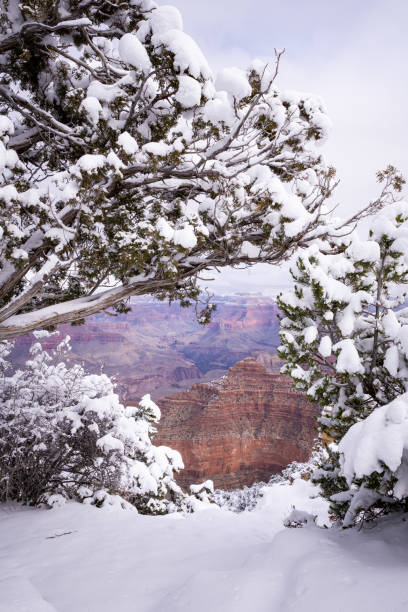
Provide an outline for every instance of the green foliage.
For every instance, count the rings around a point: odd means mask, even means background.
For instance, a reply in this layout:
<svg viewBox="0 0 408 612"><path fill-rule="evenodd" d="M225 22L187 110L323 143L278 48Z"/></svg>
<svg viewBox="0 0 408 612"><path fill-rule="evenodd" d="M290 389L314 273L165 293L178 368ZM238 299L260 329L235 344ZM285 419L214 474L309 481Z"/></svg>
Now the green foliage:
<svg viewBox="0 0 408 612"><path fill-rule="evenodd" d="M388 468L348 483L342 471L343 458L337 446L353 425L366 419L377 407L386 405L408 390L408 361L405 346L399 338L399 330L404 322L401 306L407 296L402 289L408 282L408 264L403 247L407 230L408 208L402 201L391 205L371 220L370 241L361 242L356 235L351 236L349 243L341 246L336 254L325 248L311 248L299 257L292 272L294 283L293 292L279 296L278 303L282 312L280 357L285 360L284 372L291 376L297 388L306 392L309 400L322 405L322 413L318 420L320 436L331 443L314 478L321 486L324 495L330 500L333 514L349 524L362 517L374 516L378 512L401 507L401 502L393 497L393 475ZM389 178L394 170L389 168L379 176L381 180ZM402 181L396 179L394 188L398 191ZM358 498L364 507L358 506Z"/></svg>

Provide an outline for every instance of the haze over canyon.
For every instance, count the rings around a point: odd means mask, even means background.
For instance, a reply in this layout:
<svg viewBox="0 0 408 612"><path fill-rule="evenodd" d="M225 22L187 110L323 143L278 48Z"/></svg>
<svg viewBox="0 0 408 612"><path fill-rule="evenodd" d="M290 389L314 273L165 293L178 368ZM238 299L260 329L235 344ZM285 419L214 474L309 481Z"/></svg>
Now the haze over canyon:
<svg viewBox="0 0 408 612"><path fill-rule="evenodd" d="M302 394L293 389L289 378L279 374L281 363L276 352L280 342L278 332L279 326L277 305L271 298L255 295L238 294L213 298L217 308L210 325L203 326L198 323L193 309L148 299L134 299L130 313L114 317L107 314L100 314L90 318L81 326L61 326L59 335L46 340L45 345L52 350L67 333L71 338L72 352L71 359L83 363L86 370L92 373L103 371L115 379L121 400L129 405L137 402L144 393L150 393L161 409L162 417L155 443L171 446L182 453L185 466L178 479L183 486L209 478L213 479L216 486L229 489L265 480L293 460L304 461L309 457L316 433L314 418L318 411ZM17 337L13 354L13 363L20 366L26 357L32 338Z"/></svg>

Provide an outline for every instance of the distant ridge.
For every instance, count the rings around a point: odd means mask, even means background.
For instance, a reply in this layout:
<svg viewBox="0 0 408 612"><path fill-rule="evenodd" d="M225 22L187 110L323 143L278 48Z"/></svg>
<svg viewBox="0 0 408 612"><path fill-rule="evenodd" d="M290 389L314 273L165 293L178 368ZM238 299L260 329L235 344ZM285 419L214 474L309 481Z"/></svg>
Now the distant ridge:
<svg viewBox="0 0 408 612"><path fill-rule="evenodd" d="M130 403L137 402L144 393L151 393L154 399L189 388L194 383L214 379L226 373L229 367L246 357L262 353L273 355L279 345L277 307L274 300L261 294L239 294L214 296L213 301L217 307L211 323L203 327L197 322L193 308L182 309L176 302L170 305L147 296L132 299L130 313L114 317L102 313L89 318L82 326L61 325L59 338L54 336L47 342L50 348L56 345L62 336L70 334L74 360L82 363L91 372L103 371L116 378L118 391L123 401ZM16 366L21 365L26 357L31 340L29 336L16 339L15 349L12 358Z"/></svg>

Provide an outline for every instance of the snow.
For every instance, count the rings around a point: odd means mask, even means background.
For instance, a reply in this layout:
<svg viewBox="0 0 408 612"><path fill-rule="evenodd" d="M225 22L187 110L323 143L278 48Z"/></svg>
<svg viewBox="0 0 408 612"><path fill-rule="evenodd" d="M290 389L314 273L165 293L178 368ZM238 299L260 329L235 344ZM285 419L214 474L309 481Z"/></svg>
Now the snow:
<svg viewBox="0 0 408 612"><path fill-rule="evenodd" d="M261 78L261 89L266 92L270 87L274 78L274 71L272 66L264 61L256 57L250 64L250 69L256 72Z"/></svg>
<svg viewBox="0 0 408 612"><path fill-rule="evenodd" d="M203 489L207 489L212 492L214 492L214 485L212 480L207 480L202 483L197 485L190 485L190 489L192 493L198 493Z"/></svg>
<svg viewBox="0 0 408 612"><path fill-rule="evenodd" d="M145 462L139 461L134 461L130 469L131 476L138 481L141 493L154 492L152 493L157 494L158 484L156 479L148 467Z"/></svg>
<svg viewBox="0 0 408 612"><path fill-rule="evenodd" d="M398 333L397 337L402 350L405 354L407 357L408 353L408 325L402 325Z"/></svg>
<svg viewBox="0 0 408 612"><path fill-rule="evenodd" d="M70 28L74 27L74 26L79 28L80 27L92 25L92 23L88 18L84 17L84 18L69 20L58 22L58 28L66 27L70 27Z"/></svg>
<svg viewBox="0 0 408 612"><path fill-rule="evenodd" d="M384 235L388 235L391 238L398 238L401 234L401 229L403 234L405 233L404 226L399 227L398 217L405 218L407 217L408 207L408 203L402 200L396 202L390 203L376 214L370 225L370 231L374 239L379 241Z"/></svg>
<svg viewBox="0 0 408 612"><path fill-rule="evenodd" d="M114 450L117 450L123 453L124 451L124 445L122 441L116 438L109 433L99 439L96 444L100 448L106 453L108 453Z"/></svg>
<svg viewBox="0 0 408 612"><path fill-rule="evenodd" d="M215 85L218 90L225 90L235 98L239 100L251 94L252 90L245 72L241 69L234 67L229 68L225 68L220 71L217 76Z"/></svg>
<svg viewBox="0 0 408 612"><path fill-rule="evenodd" d="M348 373L352 374L359 373L364 374L364 368L362 364L357 350L352 339L345 339L332 346L334 350L340 349L340 351L337 359L336 370L340 373Z"/></svg>
<svg viewBox="0 0 408 612"><path fill-rule="evenodd" d="M18 239L22 238L24 237L24 233L21 231L20 227L13 223L9 223L7 227L8 233Z"/></svg>
<svg viewBox="0 0 408 612"><path fill-rule="evenodd" d="M14 132L14 125L12 121L5 115L0 115L0 137L4 138L7 135L12 135Z"/></svg>
<svg viewBox="0 0 408 612"><path fill-rule="evenodd" d="M163 218L159 218L156 224L156 228L160 235L167 240L171 240L173 238L174 234L174 230L170 224Z"/></svg>
<svg viewBox="0 0 408 612"><path fill-rule="evenodd" d="M316 326L312 325L304 329L303 333L304 339L307 344L309 344L313 343L316 339L318 335L318 330Z"/></svg>
<svg viewBox="0 0 408 612"><path fill-rule="evenodd" d="M13 199L18 199L18 193L14 185L8 185L0 187L0 200L3 200L9 206Z"/></svg>
<svg viewBox="0 0 408 612"><path fill-rule="evenodd" d="M391 309L382 317L381 322L385 333L389 338L393 339L397 338L401 328L400 324L395 313Z"/></svg>
<svg viewBox="0 0 408 612"><path fill-rule="evenodd" d="M236 119L233 109L228 99L228 94L224 91L220 91L215 94L213 99L208 100L203 109L203 119L214 124L223 122L227 125L232 125Z"/></svg>
<svg viewBox="0 0 408 612"><path fill-rule="evenodd" d="M351 297L351 301L349 305L345 307L342 314L338 316L337 324L343 336L350 336L354 329L355 321L356 323L355 311L353 307L353 301Z"/></svg>
<svg viewBox="0 0 408 612"><path fill-rule="evenodd" d="M105 164L106 160L105 156L100 154L84 154L77 162L77 167L84 171L89 172L102 168Z"/></svg>
<svg viewBox="0 0 408 612"><path fill-rule="evenodd" d="M97 125L99 121L100 115L103 109L99 101L96 97L92 96L87 96L82 102L80 108L84 110L88 116L91 122L95 125Z"/></svg>
<svg viewBox="0 0 408 612"><path fill-rule="evenodd" d="M199 82L191 77L186 75L182 75L178 77L179 85L178 90L175 97L178 102L185 108L189 108L199 104L201 99L201 86Z"/></svg>
<svg viewBox="0 0 408 612"><path fill-rule="evenodd" d="M320 132L320 136L319 145L323 144L327 139L332 127L332 123L326 113L320 98L312 96L305 99L304 102L304 107L310 118L314 126L318 128Z"/></svg>
<svg viewBox="0 0 408 612"><path fill-rule="evenodd" d="M295 367L291 369L291 377L295 379L296 380L301 380L308 381L309 379L309 373L305 370L299 365L296 365Z"/></svg>
<svg viewBox="0 0 408 612"><path fill-rule="evenodd" d="M161 417L161 413L160 409L151 399L150 394L144 395L139 403L140 408L144 409L151 417L152 415L154 421L159 421Z"/></svg>
<svg viewBox="0 0 408 612"><path fill-rule="evenodd" d="M207 62L202 52L195 41L188 35L182 31L174 28L166 31L160 31L152 36L152 42L155 47L164 46L174 54L174 67L182 73L188 72L193 77L198 78L201 76L206 79L211 77L211 71Z"/></svg>
<svg viewBox="0 0 408 612"><path fill-rule="evenodd" d="M50 332L47 330L36 330L32 332L34 337L37 339L47 338L52 336L54 335L58 335L59 333L58 331Z"/></svg>
<svg viewBox="0 0 408 612"><path fill-rule="evenodd" d="M195 236L194 229L191 225L185 224L184 228L177 230L175 230L173 239L174 243L179 245L187 249L196 247L197 241L197 237Z"/></svg>
<svg viewBox="0 0 408 612"><path fill-rule="evenodd" d="M207 509L184 517L177 515L150 517L117 509L114 504L103 509L72 503L49 511L12 505L0 505L0 612L81 612L85 610L103 612L242 612L341 612L384 611L405 612L407 604L405 584L408 559L408 532L400 515L382 521L374 529L352 530L322 529L309 522L303 529L283 529L283 521L295 504L298 510L318 514L321 525L327 511L309 483L299 479L291 486L284 484L269 487L256 511L239 513Z"/></svg>
<svg viewBox="0 0 408 612"><path fill-rule="evenodd" d="M0 168L6 168L13 169L14 167L18 167L22 168L24 167L19 161L17 153L12 149L6 149L3 143L0 140ZM1 137L3 141L7 140L9 136L3 135Z"/></svg>
<svg viewBox="0 0 408 612"><path fill-rule="evenodd" d="M318 350L320 354L324 357L328 357L331 355L332 349L332 342L329 336L325 336L321 338L321 339Z"/></svg>
<svg viewBox="0 0 408 612"><path fill-rule="evenodd" d="M104 84L96 80L92 80L87 89L87 97L93 97L100 101L107 102L113 102L118 96L123 95L123 92L119 86L115 84L110 85Z"/></svg>
<svg viewBox="0 0 408 612"><path fill-rule="evenodd" d="M346 251L349 256L355 261L361 260L366 262L375 263L379 261L380 257L380 247L378 243L374 241L360 241L356 237Z"/></svg>
<svg viewBox="0 0 408 612"><path fill-rule="evenodd" d="M107 163L112 166L115 170L120 171L123 167L124 169L124 164L116 154L112 151L110 151L106 157Z"/></svg>
<svg viewBox="0 0 408 612"><path fill-rule="evenodd" d="M129 133L125 131L120 134L117 141L120 146L122 147L126 154L131 155L135 154L139 149L138 145L136 141Z"/></svg>
<svg viewBox="0 0 408 612"><path fill-rule="evenodd" d="M165 143L161 142L151 142L143 145L143 150L155 156L160 156L164 157L164 156L168 155L171 150L171 147Z"/></svg>
<svg viewBox="0 0 408 612"><path fill-rule="evenodd" d="M248 241L244 241L242 244L240 251L242 256L251 258L255 258L259 257L260 251L260 247L255 245Z"/></svg>
<svg viewBox="0 0 408 612"><path fill-rule="evenodd" d="M385 352L384 366L389 372L393 376L397 376L399 363L399 351L397 345L393 345L387 349L386 354Z"/></svg>
<svg viewBox="0 0 408 612"><path fill-rule="evenodd" d="M389 404L387 410L386 414L386 418L389 423L398 424L402 424L407 417L407 404L403 400L398 398Z"/></svg>
<svg viewBox="0 0 408 612"><path fill-rule="evenodd" d="M151 70L151 64L150 59L144 46L134 34L127 33L119 40L119 53L121 58L125 63L129 64L142 72L147 73Z"/></svg>
<svg viewBox="0 0 408 612"><path fill-rule="evenodd" d="M162 5L153 10L148 20L153 34L163 34L170 30L183 30L183 25L182 18L180 12L174 6L166 5Z"/></svg>
<svg viewBox="0 0 408 612"><path fill-rule="evenodd" d="M14 248L11 253L11 257L15 259L19 259L26 260L28 259L28 254L24 249L20 248Z"/></svg>

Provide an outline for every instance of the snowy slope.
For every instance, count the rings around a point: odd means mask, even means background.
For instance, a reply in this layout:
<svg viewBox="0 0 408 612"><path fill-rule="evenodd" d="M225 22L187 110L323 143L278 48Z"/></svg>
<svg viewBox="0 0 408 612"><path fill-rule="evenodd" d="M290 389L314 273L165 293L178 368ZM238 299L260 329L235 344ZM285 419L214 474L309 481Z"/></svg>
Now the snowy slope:
<svg viewBox="0 0 408 612"><path fill-rule="evenodd" d="M282 518L290 509L291 503L303 501L303 508L319 514L321 522L325 520L326 507L319 499L307 499L312 490L310 484L296 480L294 486L274 484L256 511L236 514L221 510L206 510L185 518L175 515L163 517L146 517L127 511L107 511L72 503L62 508L49 511L10 505L0 507L0 612L327 612L401 612L408 609L408 592L405 586L408 564L408 531L401 516L386 520L373 529L340 531L307 526L302 529L282 529Z"/></svg>

